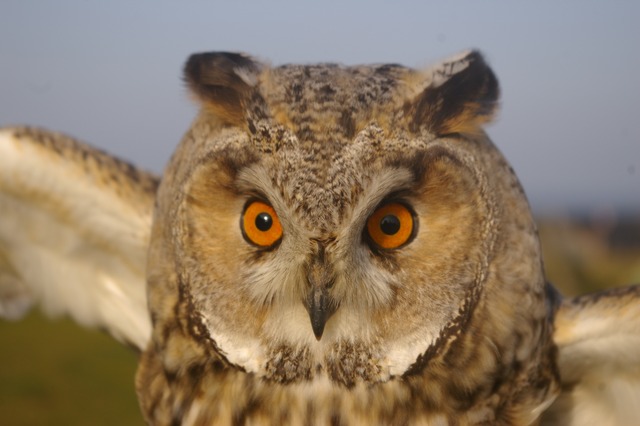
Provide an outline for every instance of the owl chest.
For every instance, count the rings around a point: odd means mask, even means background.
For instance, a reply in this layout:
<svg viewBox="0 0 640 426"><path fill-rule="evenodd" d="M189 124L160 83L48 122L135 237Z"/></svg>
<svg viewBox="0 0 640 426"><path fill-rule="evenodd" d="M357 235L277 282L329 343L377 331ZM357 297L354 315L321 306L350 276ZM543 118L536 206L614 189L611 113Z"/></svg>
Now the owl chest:
<svg viewBox="0 0 640 426"><path fill-rule="evenodd" d="M532 423L509 415L508 419L502 419L505 401L497 394L479 399L472 404L462 403L454 396L447 397L443 392L443 387L425 380L419 383L419 389L413 388L414 384L399 380L375 385L358 384L350 388L335 385L325 378L317 378L307 383L280 384L263 380L249 374L225 367L220 364L195 365L186 369L179 375L168 374L158 362L144 362L139 370L137 384L142 409L149 424L220 425L262 424L267 425L299 424L322 425L367 425L378 424L401 425L477 425L488 424L523 425Z"/></svg>

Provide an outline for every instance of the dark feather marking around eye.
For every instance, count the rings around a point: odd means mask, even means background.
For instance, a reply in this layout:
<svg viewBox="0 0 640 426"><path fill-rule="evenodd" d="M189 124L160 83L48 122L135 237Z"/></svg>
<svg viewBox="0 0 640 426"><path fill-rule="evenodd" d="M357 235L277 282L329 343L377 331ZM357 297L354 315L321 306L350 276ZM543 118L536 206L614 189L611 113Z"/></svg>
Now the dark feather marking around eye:
<svg viewBox="0 0 640 426"><path fill-rule="evenodd" d="M400 156L390 159L388 165L395 168L402 168L407 169L412 173L413 179L412 186L419 187L423 185L431 164L443 159L450 161L457 165L462 166L462 163L448 151L442 147L433 147L409 156Z"/></svg>
<svg viewBox="0 0 640 426"><path fill-rule="evenodd" d="M223 170L234 180L237 176L238 172L242 169L247 167L259 161L258 155L248 149L236 149L228 148L214 155L214 156Z"/></svg>
<svg viewBox="0 0 640 426"><path fill-rule="evenodd" d="M218 176L215 180L215 185L235 194L242 194L236 183L239 172L244 169L259 161L258 155L249 148L245 147L241 149L228 147L223 150L212 152L205 156L199 163L205 167L218 167L218 173L225 175L229 178L225 179Z"/></svg>
<svg viewBox="0 0 640 426"><path fill-rule="evenodd" d="M266 259L269 254L277 249L280 245L282 241L282 237L272 245L267 247L252 247L253 249L247 254L252 262L260 262Z"/></svg>

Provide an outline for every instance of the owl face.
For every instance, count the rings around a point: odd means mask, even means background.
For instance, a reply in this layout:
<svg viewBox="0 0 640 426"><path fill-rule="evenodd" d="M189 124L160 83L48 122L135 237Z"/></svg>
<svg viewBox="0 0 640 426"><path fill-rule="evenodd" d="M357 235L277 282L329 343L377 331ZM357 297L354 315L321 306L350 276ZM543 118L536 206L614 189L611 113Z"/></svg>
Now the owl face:
<svg viewBox="0 0 640 426"><path fill-rule="evenodd" d="M269 69L241 55L197 54L186 64L186 80L204 108L173 159L160 192L152 250L151 287L159 276L168 293L178 293L185 324L231 366L278 383L305 382L322 376L342 385L383 382L420 368L426 356L450 345L467 325L481 300L488 280L502 271L492 268L503 203L514 202L510 197L496 201L494 187L515 184L494 179L490 170L502 159L477 126L492 113L497 95L496 79L477 53L469 53L426 73L389 65L375 67L291 66ZM161 318L162 309L150 294L151 312ZM152 253L159 246L160 262Z"/></svg>
<svg viewBox="0 0 640 426"><path fill-rule="evenodd" d="M307 378L319 366L329 371L359 347L362 379L379 380L402 373L435 341L441 329L455 318L476 283L479 266L486 261L486 245L481 243L488 205L479 192L475 175L457 157L456 141L427 141L403 140L382 154L370 150L377 132L368 128L351 143L343 145L331 157L319 163L312 152L301 149L292 134L291 143L274 153L264 153L247 143L212 155L207 152L185 186L186 196L179 219L189 235L180 248L186 255L182 271L187 277L194 304L209 333L232 363L262 375L269 375L267 367L288 362L287 356L296 356L297 364L294 374ZM310 170L327 169L323 177L309 182ZM401 331L392 325L403 323Z"/></svg>

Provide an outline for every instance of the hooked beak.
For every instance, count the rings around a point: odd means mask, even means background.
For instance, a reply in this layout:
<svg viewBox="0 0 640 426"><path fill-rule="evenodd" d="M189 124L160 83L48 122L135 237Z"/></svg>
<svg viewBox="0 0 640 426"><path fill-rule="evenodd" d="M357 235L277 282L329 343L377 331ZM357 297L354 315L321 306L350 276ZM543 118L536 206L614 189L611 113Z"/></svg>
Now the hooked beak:
<svg viewBox="0 0 640 426"><path fill-rule="evenodd" d="M329 290L332 286L335 279L331 268L326 261L322 243L318 242L319 249L317 254L309 265L307 273L307 280L310 290L305 302L306 308L309 314L313 332L318 342L321 338L327 321L335 312L337 308L336 302L329 294Z"/></svg>
<svg viewBox="0 0 640 426"><path fill-rule="evenodd" d="M336 310L326 290L317 288L311 291L306 301L306 305L310 318L313 331L316 338L319 342L323 334L326 323L328 320Z"/></svg>

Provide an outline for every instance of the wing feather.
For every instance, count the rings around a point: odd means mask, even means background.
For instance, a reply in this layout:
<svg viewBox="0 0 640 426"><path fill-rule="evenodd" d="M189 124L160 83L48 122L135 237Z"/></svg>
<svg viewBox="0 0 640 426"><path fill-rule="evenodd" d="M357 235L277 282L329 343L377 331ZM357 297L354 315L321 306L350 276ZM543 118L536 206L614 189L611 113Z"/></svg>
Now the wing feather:
<svg viewBox="0 0 640 426"><path fill-rule="evenodd" d="M17 319L36 303L40 303L47 314L55 315L67 314L83 325L104 328L117 339L140 349L145 347L150 335L150 322L146 302L145 267L155 193L159 178L64 135L31 128L0 128L0 317Z"/></svg>
<svg viewBox="0 0 640 426"><path fill-rule="evenodd" d="M556 314L554 339L559 349L559 366L563 392L546 414L544 425L640 425L640 286L631 286L583 296L563 301Z"/></svg>

